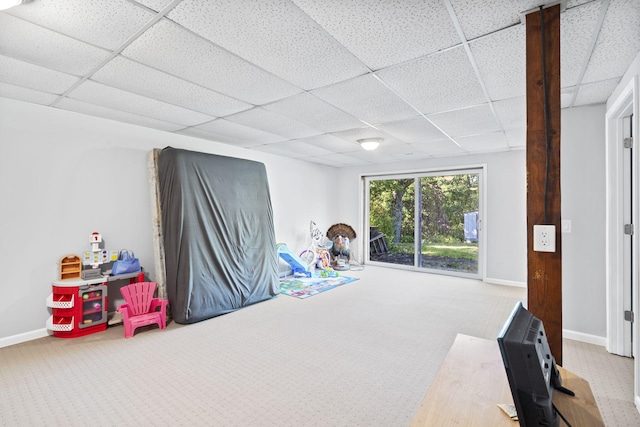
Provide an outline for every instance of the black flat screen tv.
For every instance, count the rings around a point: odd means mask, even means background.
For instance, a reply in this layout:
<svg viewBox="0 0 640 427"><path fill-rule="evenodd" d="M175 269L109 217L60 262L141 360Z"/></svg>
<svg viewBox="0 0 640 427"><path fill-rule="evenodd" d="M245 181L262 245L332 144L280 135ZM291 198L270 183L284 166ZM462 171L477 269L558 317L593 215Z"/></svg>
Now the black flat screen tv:
<svg viewBox="0 0 640 427"><path fill-rule="evenodd" d="M553 404L553 394L555 389L572 394L569 390L562 388L560 375L557 368L555 359L551 353L542 321L536 317L518 302L499 333L497 339L503 360L520 425L524 427L543 426L558 426L559 422L558 414Z"/></svg>

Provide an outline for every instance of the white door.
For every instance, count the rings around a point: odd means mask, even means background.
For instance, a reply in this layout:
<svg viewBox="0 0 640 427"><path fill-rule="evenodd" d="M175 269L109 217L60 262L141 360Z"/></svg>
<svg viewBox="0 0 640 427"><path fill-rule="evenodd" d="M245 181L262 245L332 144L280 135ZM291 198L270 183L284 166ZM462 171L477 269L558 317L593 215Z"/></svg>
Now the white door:
<svg viewBox="0 0 640 427"><path fill-rule="evenodd" d="M625 320L633 317L632 309L640 305L638 297L638 273L640 265L640 249L638 243L640 235L640 211L639 207L640 192L639 141L636 136L635 148L631 149L624 148L625 139L638 134L638 112L640 108L638 82L636 77L626 85L607 109L606 118L607 216L606 268L607 272L607 350L612 353L630 357L634 354L638 355L638 328L634 328L633 320ZM640 357L634 357L634 401L637 409L640 410ZM624 233L625 224L635 223L633 236Z"/></svg>
<svg viewBox="0 0 640 427"><path fill-rule="evenodd" d="M623 293L622 298L623 302L624 320L622 324L622 350L621 355L629 357L633 356L633 348L632 344L633 338L633 283L637 280L638 262L637 238L640 231L634 220L636 217L634 200L639 184L633 185L637 175L634 166L634 144L631 127L632 123L632 115L621 118L621 135L624 148L623 155L623 221L624 225L623 248Z"/></svg>

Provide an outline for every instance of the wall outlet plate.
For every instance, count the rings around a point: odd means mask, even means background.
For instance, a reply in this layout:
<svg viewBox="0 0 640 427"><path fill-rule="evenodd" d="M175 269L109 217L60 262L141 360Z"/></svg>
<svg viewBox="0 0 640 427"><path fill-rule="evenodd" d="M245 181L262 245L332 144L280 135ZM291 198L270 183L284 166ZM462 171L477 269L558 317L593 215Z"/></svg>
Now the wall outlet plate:
<svg viewBox="0 0 640 427"><path fill-rule="evenodd" d="M556 250L555 246L556 240L556 233L554 225L533 225L533 250L540 252L555 252Z"/></svg>

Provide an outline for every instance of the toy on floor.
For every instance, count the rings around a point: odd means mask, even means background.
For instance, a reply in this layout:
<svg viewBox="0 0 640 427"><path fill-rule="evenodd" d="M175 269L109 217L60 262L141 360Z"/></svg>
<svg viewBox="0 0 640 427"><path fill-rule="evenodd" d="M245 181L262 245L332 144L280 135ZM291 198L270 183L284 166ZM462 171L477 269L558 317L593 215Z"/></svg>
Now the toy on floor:
<svg viewBox="0 0 640 427"><path fill-rule="evenodd" d="M277 252L280 258L284 260L292 269L292 274L295 275L302 276L311 277L311 273L309 265L305 261L295 254L288 248L286 244L281 243L276 246Z"/></svg>
<svg viewBox="0 0 640 427"><path fill-rule="evenodd" d="M328 278L329 277L339 277L339 272L334 270L333 268L327 268L329 269L320 270L318 274L318 277Z"/></svg>
<svg viewBox="0 0 640 427"><path fill-rule="evenodd" d="M313 220L310 223L310 232L311 242L308 248L300 254L300 258L304 260L312 271L314 268L323 269L330 267L330 258L329 251L333 243L324 237L321 231Z"/></svg>
<svg viewBox="0 0 640 427"><path fill-rule="evenodd" d="M329 250L325 247L317 247L317 259L316 268L323 270L331 269L331 262Z"/></svg>
<svg viewBox="0 0 640 427"><path fill-rule="evenodd" d="M338 223L331 226L328 230L326 236L333 241L331 248L331 265L335 270L344 271L349 270L350 252L349 245L350 241L356 238L355 230L350 226L342 223Z"/></svg>
<svg viewBox="0 0 640 427"><path fill-rule="evenodd" d="M133 336L136 328L149 325L157 324L161 330L166 328L166 307L168 304L168 300L153 297L156 287L156 282L138 282L122 287L120 290L126 304L119 305L117 311L122 313L125 339Z"/></svg>

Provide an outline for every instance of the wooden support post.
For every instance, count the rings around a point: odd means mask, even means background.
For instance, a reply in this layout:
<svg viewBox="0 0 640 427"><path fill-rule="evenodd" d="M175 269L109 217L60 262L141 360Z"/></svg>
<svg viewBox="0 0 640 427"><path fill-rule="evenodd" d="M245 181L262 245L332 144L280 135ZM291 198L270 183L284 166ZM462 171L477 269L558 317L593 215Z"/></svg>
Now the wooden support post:
<svg viewBox="0 0 640 427"><path fill-rule="evenodd" d="M527 182L528 309L544 323L550 348L558 363L562 365L562 279L560 169L560 4L542 10L529 13L526 17L526 85L527 107L527 146L526 160ZM556 225L556 252L533 252L533 225Z"/></svg>
<svg viewBox="0 0 640 427"><path fill-rule="evenodd" d="M162 299L167 299L166 284L166 271L163 233L159 184L158 173L158 158L162 149L154 149L148 153L147 157L148 179L149 183L151 207L154 253L155 281L157 285L158 297Z"/></svg>

